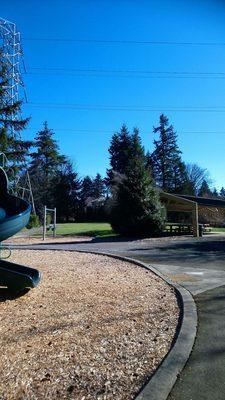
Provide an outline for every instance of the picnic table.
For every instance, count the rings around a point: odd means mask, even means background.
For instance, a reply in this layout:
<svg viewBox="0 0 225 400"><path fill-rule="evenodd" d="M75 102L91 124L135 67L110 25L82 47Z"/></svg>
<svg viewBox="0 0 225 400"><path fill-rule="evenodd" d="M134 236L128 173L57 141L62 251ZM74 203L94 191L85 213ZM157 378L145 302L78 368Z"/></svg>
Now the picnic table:
<svg viewBox="0 0 225 400"><path fill-rule="evenodd" d="M178 222L174 223L167 222L166 225L165 231L171 233L181 233L192 234L193 232L193 225L190 223L182 223ZM199 224L199 232L201 237L203 233L211 232L211 229L210 224Z"/></svg>
<svg viewBox="0 0 225 400"><path fill-rule="evenodd" d="M176 223L172 223L168 222L167 224L166 222L166 232L173 233L184 233L191 234L193 230L193 227L191 223L182 223L178 222Z"/></svg>

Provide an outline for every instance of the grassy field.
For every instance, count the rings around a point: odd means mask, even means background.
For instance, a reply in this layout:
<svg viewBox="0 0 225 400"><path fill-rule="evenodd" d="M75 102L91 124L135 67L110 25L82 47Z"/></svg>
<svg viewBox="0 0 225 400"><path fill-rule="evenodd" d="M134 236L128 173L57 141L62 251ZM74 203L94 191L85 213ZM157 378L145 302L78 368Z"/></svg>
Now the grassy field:
<svg viewBox="0 0 225 400"><path fill-rule="evenodd" d="M221 228L213 227L211 229L212 232L225 232L225 228Z"/></svg>
<svg viewBox="0 0 225 400"><path fill-rule="evenodd" d="M67 235L86 236L104 237L107 236L114 236L116 235L113 231L109 223L65 223L61 224L57 224L57 234L62 235Z"/></svg>
<svg viewBox="0 0 225 400"><path fill-rule="evenodd" d="M114 233L109 223L101 222L94 222L92 223L67 223L57 224L57 235L68 236L81 236L102 237L119 236L115 233ZM218 232L225 233L225 228L220 228L212 227L210 232ZM42 229L41 227L36 230L32 232L32 235L37 236L42 236ZM48 231L46 236L52 236L52 231ZM29 231L26 229L23 230L29 234Z"/></svg>

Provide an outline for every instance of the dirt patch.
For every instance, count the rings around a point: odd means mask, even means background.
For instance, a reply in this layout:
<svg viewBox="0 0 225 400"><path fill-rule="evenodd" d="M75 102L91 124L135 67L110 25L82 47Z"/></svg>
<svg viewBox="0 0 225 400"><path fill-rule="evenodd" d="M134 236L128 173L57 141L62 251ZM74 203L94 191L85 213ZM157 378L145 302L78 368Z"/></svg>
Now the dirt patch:
<svg viewBox="0 0 225 400"><path fill-rule="evenodd" d="M72 252L28 251L14 251L10 260L40 269L42 273L42 280L39 286L20 298L5 300L7 293L2 288L0 294L1 344L0 365L0 398L6 400L59 399L94 400L129 400L133 398L142 385L157 367L168 351L175 333L179 311L173 289L152 273L129 263L104 256Z"/></svg>

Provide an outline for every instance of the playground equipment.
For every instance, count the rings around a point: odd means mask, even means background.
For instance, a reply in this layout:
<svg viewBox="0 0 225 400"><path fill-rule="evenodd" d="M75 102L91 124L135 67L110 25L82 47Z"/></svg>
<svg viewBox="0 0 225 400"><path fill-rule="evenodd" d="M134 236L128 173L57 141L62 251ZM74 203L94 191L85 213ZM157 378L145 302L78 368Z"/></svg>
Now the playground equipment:
<svg viewBox="0 0 225 400"><path fill-rule="evenodd" d="M12 236L26 226L29 220L31 209L31 205L26 201L8 193L8 179L4 169L0 167L0 242ZM4 286L16 292L21 290L35 287L39 283L41 276L38 270L13 263L0 259L0 286ZM6 246L0 245L0 253L8 251L10 256L10 249Z"/></svg>
<svg viewBox="0 0 225 400"><path fill-rule="evenodd" d="M52 209L48 208L45 206L44 207L44 213L43 230L43 240L45 240L46 236L46 232L50 230L52 230L53 234L53 237L56 237L56 208ZM53 219L52 223L48 224L47 223L47 213L49 212L53 214Z"/></svg>

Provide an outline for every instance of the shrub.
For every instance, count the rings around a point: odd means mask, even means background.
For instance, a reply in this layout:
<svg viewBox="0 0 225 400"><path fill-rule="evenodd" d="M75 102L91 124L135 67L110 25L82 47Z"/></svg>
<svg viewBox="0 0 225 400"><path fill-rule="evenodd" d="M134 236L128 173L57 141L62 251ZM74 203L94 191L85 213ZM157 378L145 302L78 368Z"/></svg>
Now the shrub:
<svg viewBox="0 0 225 400"><path fill-rule="evenodd" d="M158 193L153 184L149 171L146 170L142 157L134 157L131 161L125 176L120 175L120 180L117 175L117 181L113 189L113 200L110 218L111 225L114 231L127 236L149 236L149 237L158 235L162 232L164 225L164 217L163 208L160 202Z"/></svg>
<svg viewBox="0 0 225 400"><path fill-rule="evenodd" d="M34 227L39 227L40 225L39 217L37 215L33 214L31 214L30 217L29 221L26 227L27 229L36 228Z"/></svg>

